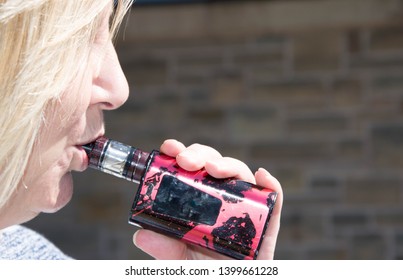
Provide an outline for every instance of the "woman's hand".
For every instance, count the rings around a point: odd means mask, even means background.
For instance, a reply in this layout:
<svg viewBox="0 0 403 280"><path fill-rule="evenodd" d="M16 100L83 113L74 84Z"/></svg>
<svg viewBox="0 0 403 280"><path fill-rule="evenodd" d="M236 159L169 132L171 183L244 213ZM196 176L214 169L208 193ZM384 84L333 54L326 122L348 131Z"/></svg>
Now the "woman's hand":
<svg viewBox="0 0 403 280"><path fill-rule="evenodd" d="M265 170L261 167L254 175L251 171L244 163L236 159L227 157L222 157L220 153L214 149L205 145L196 144L186 147L181 143L175 140L166 140L161 146L160 151L165 154L176 158L178 165L184 169L190 171L195 171L204 168L212 176L216 178L225 178L232 177L264 187L269 188L278 193L276 203L263 241L259 251L257 259L273 259L277 237L280 225L280 219L283 197L281 186L279 182ZM173 260L184 259L228 259L228 257L199 246L190 245L178 240L144 229L140 229L134 234L133 239L135 245L143 251L157 259L169 259Z"/></svg>

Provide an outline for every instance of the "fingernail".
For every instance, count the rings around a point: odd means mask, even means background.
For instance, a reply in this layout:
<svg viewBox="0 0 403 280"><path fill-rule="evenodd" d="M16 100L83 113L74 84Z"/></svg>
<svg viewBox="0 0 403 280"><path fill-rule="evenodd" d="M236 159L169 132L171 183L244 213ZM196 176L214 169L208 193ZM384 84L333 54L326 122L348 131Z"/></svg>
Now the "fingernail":
<svg viewBox="0 0 403 280"><path fill-rule="evenodd" d="M137 241L138 229L133 235L133 242L135 246L139 248L139 247L136 241Z"/></svg>
<svg viewBox="0 0 403 280"><path fill-rule="evenodd" d="M261 167L260 167L257 172L262 172L266 175L265 176L270 178L274 176L270 173L270 172L265 169Z"/></svg>

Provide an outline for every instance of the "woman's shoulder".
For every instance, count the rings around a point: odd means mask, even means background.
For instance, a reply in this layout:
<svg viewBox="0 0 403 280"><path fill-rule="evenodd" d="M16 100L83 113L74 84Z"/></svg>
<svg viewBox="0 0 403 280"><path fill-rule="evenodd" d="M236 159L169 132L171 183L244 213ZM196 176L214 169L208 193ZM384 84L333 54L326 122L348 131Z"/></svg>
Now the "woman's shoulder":
<svg viewBox="0 0 403 280"><path fill-rule="evenodd" d="M0 259L15 259L36 260L43 259L41 260L71 259L62 252L52 243L40 234L26 227L19 225L15 225L10 227L0 230Z"/></svg>

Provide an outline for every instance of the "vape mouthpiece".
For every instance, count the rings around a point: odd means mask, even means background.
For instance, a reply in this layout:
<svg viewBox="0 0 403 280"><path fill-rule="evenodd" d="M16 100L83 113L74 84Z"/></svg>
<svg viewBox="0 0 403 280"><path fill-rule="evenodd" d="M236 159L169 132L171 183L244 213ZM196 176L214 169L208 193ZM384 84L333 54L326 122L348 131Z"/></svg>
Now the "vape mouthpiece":
<svg viewBox="0 0 403 280"><path fill-rule="evenodd" d="M92 149L93 151L94 146L94 142L90 143L87 144L82 146L84 149L88 157L90 156Z"/></svg>

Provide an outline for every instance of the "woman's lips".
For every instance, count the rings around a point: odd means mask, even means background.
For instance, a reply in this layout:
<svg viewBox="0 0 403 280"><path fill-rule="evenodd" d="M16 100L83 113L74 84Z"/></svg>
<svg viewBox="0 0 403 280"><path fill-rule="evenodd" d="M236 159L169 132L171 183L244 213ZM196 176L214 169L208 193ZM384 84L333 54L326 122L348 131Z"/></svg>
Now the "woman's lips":
<svg viewBox="0 0 403 280"><path fill-rule="evenodd" d="M103 136L104 134L104 129L101 129L98 134L93 134L97 136L90 138L86 138L89 140L82 142L80 140L79 144L76 144L72 162L71 165L71 170L77 171L81 172L86 170L88 167L89 163L89 159L87 153L83 147L83 145L94 142L98 138Z"/></svg>
<svg viewBox="0 0 403 280"><path fill-rule="evenodd" d="M89 162L87 154L84 149L80 144L79 146L75 146L75 149L72 162L71 165L71 170L81 172L85 171L88 167L88 162Z"/></svg>

